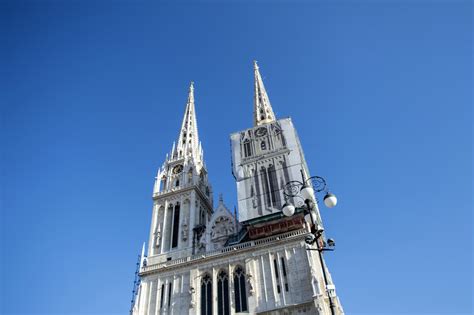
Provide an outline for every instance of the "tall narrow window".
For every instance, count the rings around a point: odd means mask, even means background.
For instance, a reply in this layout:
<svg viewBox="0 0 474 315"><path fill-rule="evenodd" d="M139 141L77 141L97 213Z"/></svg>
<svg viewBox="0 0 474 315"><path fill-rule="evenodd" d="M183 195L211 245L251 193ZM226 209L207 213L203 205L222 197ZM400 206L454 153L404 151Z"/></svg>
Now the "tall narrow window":
<svg viewBox="0 0 474 315"><path fill-rule="evenodd" d="M168 307L170 307L171 303L172 290L172 286L173 282L171 281L168 285Z"/></svg>
<svg viewBox="0 0 474 315"><path fill-rule="evenodd" d="M261 169L261 177L264 194L265 198L265 202L268 207L272 206L271 205L270 197L269 186L267 175L267 172L264 166Z"/></svg>
<svg viewBox="0 0 474 315"><path fill-rule="evenodd" d="M160 309L162 309L164 304L163 301L164 303L164 298L165 284L162 284L161 289L160 307Z"/></svg>
<svg viewBox="0 0 474 315"><path fill-rule="evenodd" d="M267 142L263 141L261 143L261 150L266 150L266 143Z"/></svg>
<svg viewBox="0 0 474 315"><path fill-rule="evenodd" d="M239 266L235 269L233 277L234 283L234 288L235 308L236 312L243 312L248 311L247 302L246 290L245 279L245 274L240 266Z"/></svg>
<svg viewBox="0 0 474 315"><path fill-rule="evenodd" d="M172 248L173 248L177 247L178 243L179 229L179 223L180 211L180 207L179 203L175 206L174 211L173 225L172 242Z"/></svg>
<svg viewBox="0 0 474 315"><path fill-rule="evenodd" d="M257 203L257 210L259 215L263 214L262 213L262 207L260 207L261 202L260 197L261 192L260 194L261 189L260 188L259 173L257 167L254 172L255 183L256 191L256 196L258 196Z"/></svg>
<svg viewBox="0 0 474 315"><path fill-rule="evenodd" d="M228 280L228 276L226 272L222 271L218 273L217 283L218 305L218 315L229 315L230 313L229 305L230 305L229 297Z"/></svg>
<svg viewBox="0 0 474 315"><path fill-rule="evenodd" d="M209 274L205 274L201 280L201 315L212 315L212 280Z"/></svg>
<svg viewBox="0 0 474 315"><path fill-rule="evenodd" d="M160 192L164 191L165 189L166 191L166 176L163 176L161 180L160 188Z"/></svg>
<svg viewBox="0 0 474 315"><path fill-rule="evenodd" d="M274 269L277 285L277 292L280 293L281 291L279 279L279 275L277 263L277 259L274 259Z"/></svg>
<svg viewBox="0 0 474 315"><path fill-rule="evenodd" d="M278 185L277 175L276 172L275 167L274 165L270 165L268 169L268 173L270 188L270 193L274 209L275 208L280 208L281 204L280 203L280 191Z"/></svg>
<svg viewBox="0 0 474 315"><path fill-rule="evenodd" d="M249 139L246 139L244 142L244 156L247 157L251 156L251 144Z"/></svg>
<svg viewBox="0 0 474 315"><path fill-rule="evenodd" d="M285 291L288 292L289 290L287 275L286 267L285 265L285 261L283 257L281 257L281 263L283 275L284 281Z"/></svg>
<svg viewBox="0 0 474 315"><path fill-rule="evenodd" d="M162 252L171 250L172 231L173 221L173 212L174 206L171 204L169 204L167 210L165 218L166 218L166 222L163 228L163 235L164 239L163 241L164 247Z"/></svg>

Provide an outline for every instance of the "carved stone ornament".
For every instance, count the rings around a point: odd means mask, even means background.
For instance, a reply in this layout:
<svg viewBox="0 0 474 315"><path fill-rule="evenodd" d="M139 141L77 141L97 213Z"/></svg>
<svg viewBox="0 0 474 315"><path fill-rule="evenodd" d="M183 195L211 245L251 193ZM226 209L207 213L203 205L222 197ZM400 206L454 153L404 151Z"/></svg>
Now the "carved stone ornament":
<svg viewBox="0 0 474 315"><path fill-rule="evenodd" d="M154 245L157 249L158 248L160 247L161 233L161 229L159 224L155 232L154 233Z"/></svg>
<svg viewBox="0 0 474 315"><path fill-rule="evenodd" d="M182 240L185 241L188 239L188 226L186 218L185 218L182 225Z"/></svg>
<svg viewBox="0 0 474 315"><path fill-rule="evenodd" d="M221 216L216 219L214 224L211 230L211 239L214 240L218 239L222 237L226 237L234 233L235 229L234 224L230 218L229 217Z"/></svg>
<svg viewBox="0 0 474 315"><path fill-rule="evenodd" d="M191 294L190 308L194 308L196 303L195 302L195 291L194 287L190 287L189 292L190 296Z"/></svg>
<svg viewBox="0 0 474 315"><path fill-rule="evenodd" d="M249 294L252 295L253 295L255 291L254 290L252 283L252 276L251 274L247 274L247 281L249 288Z"/></svg>

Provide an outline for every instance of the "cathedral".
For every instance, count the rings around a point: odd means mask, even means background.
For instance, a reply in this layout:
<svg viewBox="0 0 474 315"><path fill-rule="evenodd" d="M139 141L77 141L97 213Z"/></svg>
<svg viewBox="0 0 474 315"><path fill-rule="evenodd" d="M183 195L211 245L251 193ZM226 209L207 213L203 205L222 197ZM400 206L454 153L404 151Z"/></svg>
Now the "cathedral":
<svg viewBox="0 0 474 315"><path fill-rule="evenodd" d="M238 211L231 211L220 195L216 206L213 201L213 189L205 163L197 125L193 83L190 87L179 136L156 175L153 191L153 204L148 246L143 248L138 265L130 313L138 315L173 314L227 315L232 314L340 314L344 313L322 254L333 241L325 238L316 197L310 197L319 190L303 186L311 195L303 202L298 202L296 194L284 192L288 186L311 176L305 161L302 147L291 118L276 119L257 64L254 62L254 90L253 127L230 134L232 173L236 181ZM331 198L331 193L324 198Z"/></svg>

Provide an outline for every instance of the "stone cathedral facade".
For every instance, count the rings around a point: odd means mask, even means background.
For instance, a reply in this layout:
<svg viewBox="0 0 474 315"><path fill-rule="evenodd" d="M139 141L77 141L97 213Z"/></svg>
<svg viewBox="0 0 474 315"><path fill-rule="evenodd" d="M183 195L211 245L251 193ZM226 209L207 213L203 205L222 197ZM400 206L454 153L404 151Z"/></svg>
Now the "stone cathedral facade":
<svg viewBox="0 0 474 315"><path fill-rule="evenodd" d="M237 182L238 214L230 211L220 195L217 206L213 202L213 190L205 163L197 126L193 84L191 83L183 119L178 138L157 174L153 191L153 207L147 255L143 255L139 268L140 283L130 312L138 315L171 314L198 314L203 315L224 314L343 314L343 310L335 291L335 287L326 266L322 266L318 251L308 249L305 238L311 232L300 212L289 218L282 215L281 209L287 199L283 193L283 187L288 181L301 179L301 173L309 175L302 148L291 119L277 119L274 114L256 62L254 68L254 127L231 134L232 158L232 172ZM324 282L322 268L326 268L328 286ZM330 298L335 306L331 311L329 304ZM317 208L318 222L322 223Z"/></svg>

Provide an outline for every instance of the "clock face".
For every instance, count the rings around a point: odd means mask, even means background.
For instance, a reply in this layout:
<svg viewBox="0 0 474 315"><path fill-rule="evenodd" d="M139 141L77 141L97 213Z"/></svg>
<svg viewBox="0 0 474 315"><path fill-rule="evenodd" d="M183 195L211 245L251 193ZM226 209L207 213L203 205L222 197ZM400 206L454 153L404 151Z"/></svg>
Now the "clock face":
<svg viewBox="0 0 474 315"><path fill-rule="evenodd" d="M183 168L183 166L181 165L177 165L172 169L174 170L172 170L174 174L178 174L182 172Z"/></svg>
<svg viewBox="0 0 474 315"><path fill-rule="evenodd" d="M267 134L267 129L263 127L259 128L255 131L256 136L263 136Z"/></svg>

